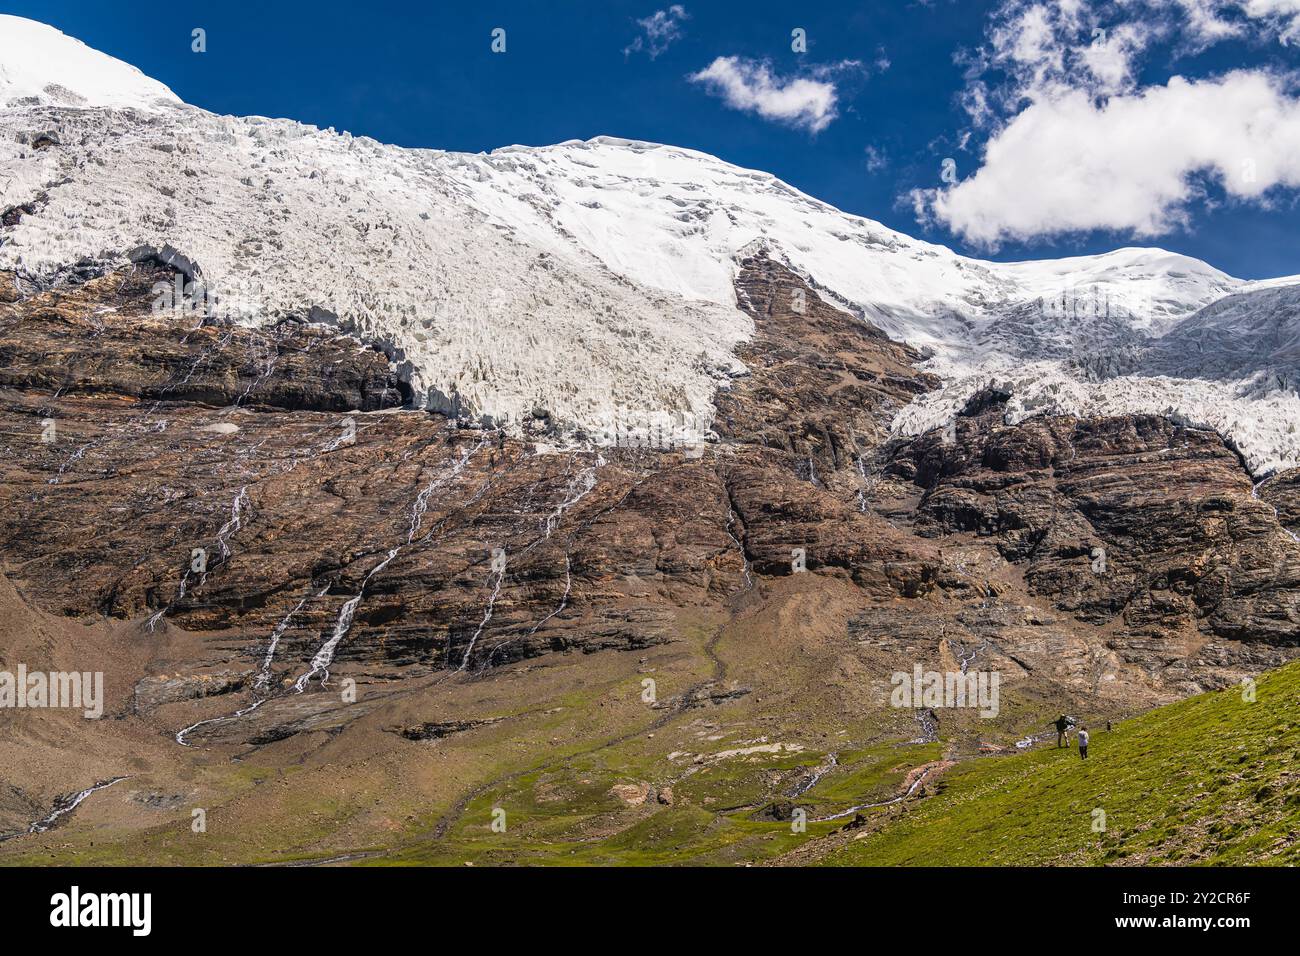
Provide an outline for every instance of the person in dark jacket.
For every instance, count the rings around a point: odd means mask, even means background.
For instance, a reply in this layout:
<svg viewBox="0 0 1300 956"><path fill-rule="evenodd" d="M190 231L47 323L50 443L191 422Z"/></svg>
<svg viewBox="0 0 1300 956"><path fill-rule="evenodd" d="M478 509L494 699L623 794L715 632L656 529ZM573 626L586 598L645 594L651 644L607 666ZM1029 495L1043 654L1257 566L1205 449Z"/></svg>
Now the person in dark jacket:
<svg viewBox="0 0 1300 956"><path fill-rule="evenodd" d="M1062 715L1050 725L1055 727L1058 735L1057 747L1065 746L1067 749L1069 746L1069 742L1067 734L1069 729L1074 723L1073 719L1065 715Z"/></svg>

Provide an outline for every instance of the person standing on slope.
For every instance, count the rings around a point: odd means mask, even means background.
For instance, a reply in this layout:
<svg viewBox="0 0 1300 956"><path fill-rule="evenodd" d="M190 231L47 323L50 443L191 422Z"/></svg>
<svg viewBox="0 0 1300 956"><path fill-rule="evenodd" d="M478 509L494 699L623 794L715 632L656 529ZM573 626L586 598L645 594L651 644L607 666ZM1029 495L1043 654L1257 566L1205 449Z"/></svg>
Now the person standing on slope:
<svg viewBox="0 0 1300 956"><path fill-rule="evenodd" d="M1087 726L1082 726L1077 733L1079 751L1081 759L1086 759L1088 746L1089 736Z"/></svg>
<svg viewBox="0 0 1300 956"><path fill-rule="evenodd" d="M1069 717L1063 714L1050 725L1056 728L1058 735L1057 747L1059 748L1064 745L1068 749L1069 745L1068 736L1068 731L1075 722Z"/></svg>

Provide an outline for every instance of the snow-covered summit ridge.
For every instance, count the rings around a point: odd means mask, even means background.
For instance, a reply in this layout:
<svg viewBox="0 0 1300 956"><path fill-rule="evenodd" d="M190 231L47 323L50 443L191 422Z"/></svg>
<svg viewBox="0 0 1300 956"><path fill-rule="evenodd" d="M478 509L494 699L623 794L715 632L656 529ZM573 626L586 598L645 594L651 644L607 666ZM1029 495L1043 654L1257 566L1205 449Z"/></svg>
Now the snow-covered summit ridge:
<svg viewBox="0 0 1300 956"><path fill-rule="evenodd" d="M180 104L165 87L45 26L31 25L51 50L14 90L39 86L38 103L6 107L9 87L0 87L0 208L34 204L0 241L0 267L47 279L83 257L113 263L138 244L171 245L201 265L205 281L218 289L251 290L250 322L322 308L383 342L411 366L415 393L436 408L454 391L473 409L513 425L538 406L597 441L655 424L690 439L708 432L714 391L742 371L735 348L753 333L749 318L737 308L733 283L738 257L760 245L809 279L823 296L934 356L929 366L949 384L899 415L894 427L905 433L932 426L960 407L962 396L995 376L1015 383L1022 413L1169 412L1223 431L1257 468L1291 467L1300 455L1300 439L1289 431L1295 394L1269 391L1247 367L1224 381L1130 371L1118 378L1082 374L1077 357L1143 349L1223 298L1300 281L1242 282L1196 259L1154 248L1126 248L1102 255L1013 263L976 260L837 209L767 174L684 148L605 136L543 147L511 146L480 154L401 148L285 120L219 116ZM115 76L77 108L43 91L83 87L98 57L114 65ZM13 85L21 59L0 39L0 76ZM57 148L32 149L35 131L61 129Z"/></svg>
<svg viewBox="0 0 1300 956"><path fill-rule="evenodd" d="M51 26L16 16L0 14L0 107L46 106L131 108L151 110L182 103L169 88L126 63L91 48Z"/></svg>
<svg viewBox="0 0 1300 956"><path fill-rule="evenodd" d="M966 337L965 323L945 321L944 312L957 312L969 319L989 320L1013 303L1095 292L1109 298L1115 311L1126 310L1139 328L1163 331L1179 318L1239 287L1240 281L1198 260L1159 249L1126 248L1102 255L1015 263L993 263L961 256L943 246L917 240L864 217L845 213L764 172L738 167L696 150L599 136L545 147L510 147L482 155L455 157L451 173L466 185L469 201L491 220L555 251L580 249L639 282L689 298L706 298L723 305L732 301L731 266L737 252L757 238L765 238L794 267L812 276L890 332L915 344L959 345Z"/></svg>

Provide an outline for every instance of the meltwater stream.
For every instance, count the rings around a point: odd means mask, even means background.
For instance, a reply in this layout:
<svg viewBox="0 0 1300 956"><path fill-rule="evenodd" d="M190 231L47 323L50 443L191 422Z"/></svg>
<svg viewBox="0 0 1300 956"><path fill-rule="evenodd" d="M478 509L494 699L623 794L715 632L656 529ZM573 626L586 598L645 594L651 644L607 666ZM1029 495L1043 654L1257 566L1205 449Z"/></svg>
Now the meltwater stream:
<svg viewBox="0 0 1300 956"><path fill-rule="evenodd" d="M239 489L231 503L230 516L217 532L217 548L223 563L232 555L230 538L243 527L243 509L249 504L248 491L249 484L245 484ZM146 623L147 629L152 632L160 621L186 596L193 565L187 565L179 584L176 596L166 605L150 616ZM287 467L279 472L272 471L268 475L282 475L292 473L304 459L305 453L296 450ZM263 442L259 442L240 454L239 458L251 457L259 450ZM339 444L340 439L336 439L326 447L317 450L317 454L322 454L331 450ZM206 581L208 569L205 563L197 586L202 586Z"/></svg>
<svg viewBox="0 0 1300 956"><path fill-rule="evenodd" d="M543 522L540 536L518 555L523 556L549 539L560 526L565 514L590 494L598 483L598 469L607 462L598 452L591 465L583 469L573 476L566 489L564 498L548 515ZM465 671L471 662L473 652L484 630L492 617L505 575L505 568L501 567L490 574L489 581L495 578L484 615L466 647L458 670ZM524 637L530 637L542 626L564 610L571 596L572 577L571 538L565 549L566 582L564 592L558 607L546 615L531 628ZM491 660L510 641L495 646L484 662L484 668Z"/></svg>
<svg viewBox="0 0 1300 956"><path fill-rule="evenodd" d="M389 565L402 549L400 545L389 550L384 559L372 568L363 579L358 592L343 605L330 638L320 647L310 663L309 670L297 679L294 686L295 692L302 693L313 676L320 675L320 681L323 686L328 680L328 669L333 660L337 648L350 630L356 609L364 597L366 586L373 577Z"/></svg>
<svg viewBox="0 0 1300 956"><path fill-rule="evenodd" d="M350 630L357 608L364 596L366 587L373 577L379 573L406 547L414 543L421 529L432 492L462 472L472 455L488 443L485 438L471 449L465 450L451 466L435 475L417 494L410 509L407 535L405 541L387 552L386 557L366 574L356 594L346 602L341 609L330 637L317 651L310 663L307 671L296 680L292 688L295 693L303 693L312 677L319 676L322 684L328 680L328 669L340 644ZM269 685L271 667L281 639L297 613L309 602L324 596L330 590L328 586L310 590L285 616L271 633L266 651L253 683L253 700L233 713L199 721L184 728L175 735L176 742L184 746L189 746L185 739L197 729L236 719L254 711L270 700Z"/></svg>
<svg viewBox="0 0 1300 956"><path fill-rule="evenodd" d="M897 804L905 800L913 794L936 768L932 767L922 772L904 793L885 801L858 805L837 813L815 819L809 822L827 822L850 816L864 810L884 807Z"/></svg>
<svg viewBox="0 0 1300 956"><path fill-rule="evenodd" d="M26 833L33 834L46 832L55 826L60 819L73 811L87 798L94 793L112 786L128 778L124 776L119 776L95 784L67 798L61 798L55 801L52 811L48 815L33 823L28 828ZM20 835L22 832L10 834L7 838Z"/></svg>
<svg viewBox="0 0 1300 956"><path fill-rule="evenodd" d="M236 719L257 709L270 699L268 692L270 671L278 645L294 616L312 599L322 597L330 589L326 587L318 591L311 591L301 599L275 627L268 642L268 647L253 683L253 699L248 705L229 714L198 721L177 732L174 739L183 746L190 746L185 739L196 729Z"/></svg>
<svg viewBox="0 0 1300 956"><path fill-rule="evenodd" d="M1290 530L1281 524L1281 519L1277 508L1270 503L1259 496L1259 490L1266 483L1277 476L1271 473L1252 486L1251 495L1253 499L1260 501L1272 509L1282 531L1293 541L1300 545L1300 536Z"/></svg>
<svg viewBox="0 0 1300 956"><path fill-rule="evenodd" d="M463 452L458 460L449 468L439 473L417 493L410 508L408 533L405 541L389 550L384 559L366 574L356 594L343 605L330 637L315 654L306 673L299 677L294 685L294 692L303 693L312 677L319 675L322 686L328 679L328 669L340 644L350 631L357 608L364 597L368 583L391 563L403 549L415 542L428 507L429 497L435 489L460 474L474 453L489 443L484 438L474 448ZM501 584L499 579L497 586L498 592Z"/></svg>

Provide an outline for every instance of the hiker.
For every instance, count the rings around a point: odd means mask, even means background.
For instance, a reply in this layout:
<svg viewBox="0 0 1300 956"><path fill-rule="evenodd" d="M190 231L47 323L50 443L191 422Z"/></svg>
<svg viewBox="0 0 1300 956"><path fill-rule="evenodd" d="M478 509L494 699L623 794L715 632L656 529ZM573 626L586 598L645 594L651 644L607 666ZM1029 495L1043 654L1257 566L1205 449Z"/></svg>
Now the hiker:
<svg viewBox="0 0 1300 956"><path fill-rule="evenodd" d="M1081 759L1086 759L1088 746L1089 736L1087 726L1082 726L1077 734L1078 740L1079 751Z"/></svg>
<svg viewBox="0 0 1300 956"><path fill-rule="evenodd" d="M1074 722L1071 718L1065 715L1062 715L1049 726L1055 726L1058 736L1057 747L1059 748L1064 745L1068 749L1069 745L1068 734L1069 727L1073 726Z"/></svg>

